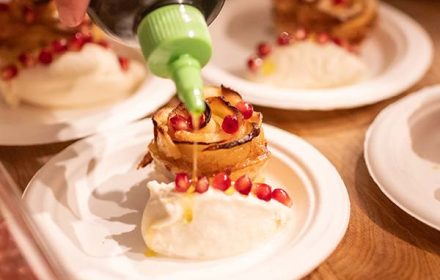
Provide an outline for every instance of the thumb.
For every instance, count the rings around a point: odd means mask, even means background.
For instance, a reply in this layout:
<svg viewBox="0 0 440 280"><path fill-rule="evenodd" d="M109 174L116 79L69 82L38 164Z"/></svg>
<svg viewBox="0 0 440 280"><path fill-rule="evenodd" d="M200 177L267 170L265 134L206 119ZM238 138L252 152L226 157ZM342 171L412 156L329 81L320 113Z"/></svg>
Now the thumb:
<svg viewBox="0 0 440 280"><path fill-rule="evenodd" d="M78 25L82 22L87 8L90 0L55 0L58 10L61 22L66 25L70 27L74 27Z"/></svg>

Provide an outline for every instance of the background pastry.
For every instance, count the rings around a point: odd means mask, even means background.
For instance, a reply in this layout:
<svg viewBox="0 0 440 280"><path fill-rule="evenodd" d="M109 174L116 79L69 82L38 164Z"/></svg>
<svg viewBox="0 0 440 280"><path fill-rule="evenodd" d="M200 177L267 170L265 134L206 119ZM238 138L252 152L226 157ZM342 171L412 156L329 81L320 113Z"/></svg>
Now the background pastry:
<svg viewBox="0 0 440 280"><path fill-rule="evenodd" d="M376 19L377 15L377 0L273 0L273 16L276 28L279 33L284 31L291 32L298 28L305 28L312 31L319 32L327 32L333 36L353 42L359 42L364 38Z"/></svg>
<svg viewBox="0 0 440 280"><path fill-rule="evenodd" d="M119 56L110 49L109 44L98 30L87 20L77 28L66 28L59 23L54 5L51 1L43 1L37 2L25 0L16 0L6 4L0 4L0 24L5 27L0 30L0 65L1 69L0 90L7 104L14 106L18 105L21 101L35 105L46 107L73 107L92 106L124 98L134 92L146 76L146 71L143 65L133 60Z"/></svg>

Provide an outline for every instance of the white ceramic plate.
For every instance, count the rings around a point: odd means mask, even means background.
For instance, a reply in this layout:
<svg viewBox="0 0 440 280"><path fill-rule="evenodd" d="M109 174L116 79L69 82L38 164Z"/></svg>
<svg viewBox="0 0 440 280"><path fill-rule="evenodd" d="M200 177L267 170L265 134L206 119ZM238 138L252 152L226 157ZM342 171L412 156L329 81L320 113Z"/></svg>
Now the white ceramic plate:
<svg viewBox="0 0 440 280"><path fill-rule="evenodd" d="M365 81L349 86L330 89L316 90L285 89L268 85L259 84L245 79L246 61L254 51L256 45L263 41L274 42L274 35L271 19L271 1L261 0L235 0L226 2L223 10L211 27L214 49L213 59L204 70L205 79L214 84L223 84L233 88L242 94L250 103L276 108L310 110L326 110L357 107L377 102L391 97L401 93L422 78L431 63L433 54L432 43L428 35L422 27L409 17L391 6L381 3L379 10L379 19L377 25L362 45L361 54L370 71L369 77Z"/></svg>
<svg viewBox="0 0 440 280"><path fill-rule="evenodd" d="M51 110L30 105L21 105L17 108L8 108L0 99L0 145L31 145L66 141L84 137L99 132L134 121L147 115L166 103L175 93L174 85L169 81L154 77L150 75L141 86L133 95L118 102L97 107L74 109L57 109Z"/></svg>
<svg viewBox="0 0 440 280"><path fill-rule="evenodd" d="M39 227L72 275L72 279L248 279L288 279L299 278L310 272L329 256L341 240L347 228L350 211L348 195L344 184L336 170L326 158L310 145L295 136L270 126L265 126L265 132L272 155L264 175L270 184L284 186L290 193L294 202L294 218L284 231L262 246L247 253L233 257L209 261L196 261L158 257L147 257L143 254L145 249L140 232L140 221L147 198L146 181L154 178L164 180L151 166L141 170L135 169L153 135L151 120L134 123L123 129L87 138L72 145L48 162L31 181L24 195L24 199Z"/></svg>
<svg viewBox="0 0 440 280"><path fill-rule="evenodd" d="M370 174L386 196L402 209L419 220L435 228L440 231L440 85L424 89L405 98L388 107L380 113L368 130L365 142L364 155Z"/></svg>

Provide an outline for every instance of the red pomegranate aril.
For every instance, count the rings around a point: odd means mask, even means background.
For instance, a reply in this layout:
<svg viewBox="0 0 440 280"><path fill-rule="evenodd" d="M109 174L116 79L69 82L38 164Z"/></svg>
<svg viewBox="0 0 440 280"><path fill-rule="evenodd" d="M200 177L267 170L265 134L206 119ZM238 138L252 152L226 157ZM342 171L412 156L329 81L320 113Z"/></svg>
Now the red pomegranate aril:
<svg viewBox="0 0 440 280"><path fill-rule="evenodd" d="M257 47L257 53L259 57L265 57L270 54L271 50L271 46L267 43L260 43Z"/></svg>
<svg viewBox="0 0 440 280"><path fill-rule="evenodd" d="M60 39L58 40L54 40L52 43L52 50L53 52L58 54L63 53L68 49L67 41L64 39Z"/></svg>
<svg viewBox="0 0 440 280"><path fill-rule="evenodd" d="M49 51L43 50L39 53L38 59L41 64L48 65L53 61L53 55Z"/></svg>
<svg viewBox="0 0 440 280"><path fill-rule="evenodd" d="M177 173L175 179L175 190L178 192L186 192L190 186L191 184L189 176L187 173L181 172L183 173Z"/></svg>
<svg viewBox="0 0 440 280"><path fill-rule="evenodd" d="M118 59L120 66L123 71L128 71L129 67L129 62L128 58L124 57L118 57Z"/></svg>
<svg viewBox="0 0 440 280"><path fill-rule="evenodd" d="M333 0L333 5L344 5L348 4L348 1L346 0Z"/></svg>
<svg viewBox="0 0 440 280"><path fill-rule="evenodd" d="M19 55L18 59L23 66L24 67L29 67L35 65L36 62L34 57L31 54L27 53L23 53Z"/></svg>
<svg viewBox="0 0 440 280"><path fill-rule="evenodd" d="M253 107L250 103L243 101L240 102L236 104L236 108L242 113L244 119L249 119L253 114Z"/></svg>
<svg viewBox="0 0 440 280"><path fill-rule="evenodd" d="M203 193L207 191L209 188L209 181L207 177L205 176L203 176L198 178L195 188L195 191L199 193Z"/></svg>
<svg viewBox="0 0 440 280"><path fill-rule="evenodd" d="M291 38L290 34L286 32L281 32L283 33L280 33L277 39L277 41L278 45L282 46L289 45Z"/></svg>
<svg viewBox="0 0 440 280"><path fill-rule="evenodd" d="M317 33L316 41L320 44L324 44L330 41L330 36L326 33L319 33L318 35Z"/></svg>
<svg viewBox="0 0 440 280"><path fill-rule="evenodd" d="M292 206L292 201L290 197L286 191L282 189L278 188L272 191L272 198L285 205L289 207Z"/></svg>
<svg viewBox="0 0 440 280"><path fill-rule="evenodd" d="M342 39L341 39L337 37L333 37L332 39L333 43L339 46L342 46L343 42Z"/></svg>
<svg viewBox="0 0 440 280"><path fill-rule="evenodd" d="M272 191L270 186L266 184L257 184L257 185L254 192L257 197L258 198L265 201L269 201L271 199L272 195Z"/></svg>
<svg viewBox="0 0 440 280"><path fill-rule="evenodd" d="M68 48L73 51L80 51L85 44L88 43L92 42L92 38L91 35L80 33L82 32L78 32L70 39Z"/></svg>
<svg viewBox="0 0 440 280"><path fill-rule="evenodd" d="M37 15L35 10L32 7L26 6L24 8L23 6L22 12L24 19L24 21L28 24L34 23L36 19Z"/></svg>
<svg viewBox="0 0 440 280"><path fill-rule="evenodd" d="M300 28L296 30L294 36L296 40L304 40L306 39L308 35L305 29L301 28Z"/></svg>
<svg viewBox="0 0 440 280"><path fill-rule="evenodd" d="M2 80L6 81L10 80L15 77L17 76L18 72L18 68L14 65L10 65L3 67L1 71L1 76Z"/></svg>
<svg viewBox="0 0 440 280"><path fill-rule="evenodd" d="M238 119L236 115L227 115L224 119L222 123L222 127L223 131L229 134L233 134L237 132L239 128L239 124Z"/></svg>
<svg viewBox="0 0 440 280"><path fill-rule="evenodd" d="M91 43L93 40L92 36L90 35L92 34L87 34L83 32L77 32L75 35L76 38L81 38L81 40L85 43L83 44L87 43Z"/></svg>
<svg viewBox="0 0 440 280"><path fill-rule="evenodd" d="M248 176L244 175L243 175L235 181L234 187L238 192L242 194L247 195L249 194L252 188L252 184L251 180Z"/></svg>
<svg viewBox="0 0 440 280"><path fill-rule="evenodd" d="M9 11L9 4L5 3L0 3L0 12L4 12Z"/></svg>
<svg viewBox="0 0 440 280"><path fill-rule="evenodd" d="M173 130L178 131L183 130L187 131L191 131L192 130L192 126L188 118L185 117L180 115L175 115L169 119L169 123L171 126Z"/></svg>
<svg viewBox="0 0 440 280"><path fill-rule="evenodd" d="M231 180L229 176L226 172L220 172L213 177L212 182L212 186L216 189L223 191L227 190L229 188L231 184Z"/></svg>
<svg viewBox="0 0 440 280"><path fill-rule="evenodd" d="M257 57L253 57L248 59L247 64L248 69L253 72L257 72L261 66L263 61L262 60L261 58Z"/></svg>

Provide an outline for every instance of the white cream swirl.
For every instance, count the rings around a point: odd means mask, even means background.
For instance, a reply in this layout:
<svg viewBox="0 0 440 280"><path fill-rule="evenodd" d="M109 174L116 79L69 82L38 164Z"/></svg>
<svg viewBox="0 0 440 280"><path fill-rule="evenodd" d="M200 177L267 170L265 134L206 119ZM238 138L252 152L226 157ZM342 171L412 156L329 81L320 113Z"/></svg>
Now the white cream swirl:
<svg viewBox="0 0 440 280"><path fill-rule="evenodd" d="M364 79L367 74L367 68L364 62L360 58L344 49L332 43L322 44L307 41L294 43L289 46L274 47L271 54L264 60L262 68L257 74L250 73L249 79L262 83L269 84L281 87L292 88L313 89L339 87L355 83Z"/></svg>
<svg viewBox="0 0 440 280"><path fill-rule="evenodd" d="M152 181L147 186L150 192L150 198L145 208L142 221L142 234L145 242L150 250L165 256L194 259L208 259L232 256L250 250L267 241L278 232L291 219L292 209L274 200L268 202L260 200L252 195L244 196L236 192L229 195L211 188L205 193L184 194L173 191L175 183L165 184Z"/></svg>
<svg viewBox="0 0 440 280"><path fill-rule="evenodd" d="M78 52L68 52L55 59L49 66L37 65L33 67L20 70L19 75L10 81L6 82L0 82L0 90L9 105L16 105L21 101L39 106L56 108L61 107L84 107L97 105L121 99L133 93L145 78L147 72L142 64L136 61L131 60L127 71L122 71L117 56L113 51L94 44L87 44Z"/></svg>

